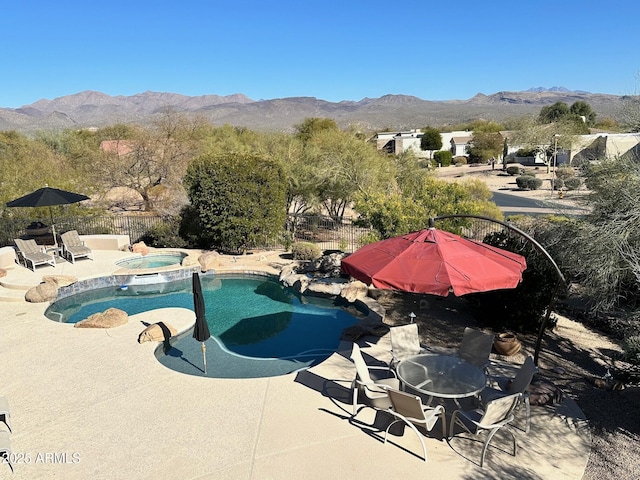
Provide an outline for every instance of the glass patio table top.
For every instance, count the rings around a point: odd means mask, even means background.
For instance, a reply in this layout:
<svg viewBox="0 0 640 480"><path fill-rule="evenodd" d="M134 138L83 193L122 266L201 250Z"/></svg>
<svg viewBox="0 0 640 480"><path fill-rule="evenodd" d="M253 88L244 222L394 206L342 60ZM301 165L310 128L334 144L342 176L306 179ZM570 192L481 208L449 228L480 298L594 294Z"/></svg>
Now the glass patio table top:
<svg viewBox="0 0 640 480"><path fill-rule="evenodd" d="M486 381L486 376L483 370L455 356L438 354L422 354L409 357L398 364L397 369L397 375L404 384L421 393L431 396L442 398L462 398L475 395L484 389Z"/></svg>

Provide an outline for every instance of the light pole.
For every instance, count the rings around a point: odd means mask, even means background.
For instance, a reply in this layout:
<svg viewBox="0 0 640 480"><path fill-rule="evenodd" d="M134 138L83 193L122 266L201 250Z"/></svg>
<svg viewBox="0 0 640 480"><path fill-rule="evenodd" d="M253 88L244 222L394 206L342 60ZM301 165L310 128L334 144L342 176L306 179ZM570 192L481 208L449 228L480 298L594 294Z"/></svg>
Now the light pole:
<svg viewBox="0 0 640 480"><path fill-rule="evenodd" d="M553 163L553 169L551 181L552 191L552 196L555 190L556 169L557 163L557 142L558 134L554 134L553 137L554 142Z"/></svg>

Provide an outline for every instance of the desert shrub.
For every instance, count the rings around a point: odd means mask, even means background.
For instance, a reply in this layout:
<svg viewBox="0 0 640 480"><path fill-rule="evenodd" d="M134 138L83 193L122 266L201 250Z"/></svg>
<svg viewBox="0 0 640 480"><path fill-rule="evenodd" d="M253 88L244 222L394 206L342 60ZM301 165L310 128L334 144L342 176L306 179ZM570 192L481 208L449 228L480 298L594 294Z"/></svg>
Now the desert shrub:
<svg viewBox="0 0 640 480"><path fill-rule="evenodd" d="M443 167L450 166L452 163L452 155L451 151L446 150L442 151L436 151L433 156L434 166L440 165Z"/></svg>
<svg viewBox="0 0 640 480"><path fill-rule="evenodd" d="M582 185L582 179L578 177L571 177L564 180L564 186L569 190L575 190L579 189Z"/></svg>
<svg viewBox="0 0 640 480"><path fill-rule="evenodd" d="M560 166L556 169L555 174L556 178L565 180L570 178L575 177L575 170L571 167L567 165L563 165L561 166Z"/></svg>
<svg viewBox="0 0 640 480"><path fill-rule="evenodd" d="M506 168L507 173L512 176L519 175L520 175L522 169L520 165L511 165Z"/></svg>
<svg viewBox="0 0 640 480"><path fill-rule="evenodd" d="M542 186L542 180L537 178L532 175L523 175L516 178L516 182L519 189L526 190L536 190Z"/></svg>
<svg viewBox="0 0 640 480"><path fill-rule="evenodd" d="M314 260L318 258L322 255L322 251L318 245L310 242L297 242L292 245L292 256L294 260Z"/></svg>
<svg viewBox="0 0 640 480"><path fill-rule="evenodd" d="M521 148L515 153L516 157L535 157L537 154L537 150L534 146L533 148Z"/></svg>
<svg viewBox="0 0 640 480"><path fill-rule="evenodd" d="M242 253L255 244L262 244L267 239L277 238L286 220L286 203L287 181L283 166L278 161L253 153L230 152L223 154L205 154L191 161L183 180L188 195L197 218L198 228L194 233L198 238L198 243L205 248L215 248L221 251Z"/></svg>
<svg viewBox="0 0 640 480"><path fill-rule="evenodd" d="M175 248L187 248L188 246L187 241L179 235L181 220L180 216L168 217L159 222L149 229L140 239L143 241L149 246L157 248L164 248L168 247Z"/></svg>
<svg viewBox="0 0 640 480"><path fill-rule="evenodd" d="M456 166L465 165L468 163L467 158L463 156L456 156L453 161Z"/></svg>
<svg viewBox="0 0 640 480"><path fill-rule="evenodd" d="M640 365L640 335L635 335L626 338L623 345L623 359L635 365Z"/></svg>
<svg viewBox="0 0 640 480"><path fill-rule="evenodd" d="M480 323L498 330L510 330L522 332L536 332L539 328L555 288L557 275L554 267L533 245L522 237L506 232L498 232L489 235L484 239L485 243L523 255L527 262L527 267L523 274L523 281L514 289L478 293L465 296L471 305L474 316Z"/></svg>

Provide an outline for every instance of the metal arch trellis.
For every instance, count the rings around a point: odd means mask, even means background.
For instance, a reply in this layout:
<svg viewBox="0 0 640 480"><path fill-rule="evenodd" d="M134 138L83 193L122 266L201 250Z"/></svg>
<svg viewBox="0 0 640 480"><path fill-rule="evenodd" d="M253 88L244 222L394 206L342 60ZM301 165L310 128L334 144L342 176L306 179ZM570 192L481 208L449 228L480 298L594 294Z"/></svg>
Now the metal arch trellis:
<svg viewBox="0 0 640 480"><path fill-rule="evenodd" d="M566 279L555 261L542 245L531 236L522 230L509 223L504 222L487 217L463 214L454 214L452 215L445 215L433 217L429 219L429 226L433 228L435 221L440 220L460 218L465 218L481 220L494 223L516 233L524 238L532 244L536 250L542 254L553 266L557 275L557 281L549 302L546 313L537 335L534 353L534 362L537 366L542 342L542 337L549 323L552 310L554 308L560 288L567 285Z"/></svg>

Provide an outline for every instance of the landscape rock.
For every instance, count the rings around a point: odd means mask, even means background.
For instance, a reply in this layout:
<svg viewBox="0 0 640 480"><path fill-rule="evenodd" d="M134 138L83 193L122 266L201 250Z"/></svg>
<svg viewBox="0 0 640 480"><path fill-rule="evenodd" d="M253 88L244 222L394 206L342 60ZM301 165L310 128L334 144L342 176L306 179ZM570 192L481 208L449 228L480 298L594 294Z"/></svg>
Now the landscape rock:
<svg viewBox="0 0 640 480"><path fill-rule="evenodd" d="M289 264L284 266L281 270L279 277L279 281L283 282L284 279L294 274L297 274L297 268L299 266L295 263L291 263Z"/></svg>
<svg viewBox="0 0 640 480"><path fill-rule="evenodd" d="M342 288L340 296L350 303L352 303L359 299L367 297L369 291L368 286L364 283L360 281L356 280L350 282Z"/></svg>
<svg viewBox="0 0 640 480"><path fill-rule="evenodd" d="M140 334L138 338L138 343L142 344L148 341L160 342L168 340L173 336L177 335L177 330L171 325L167 323L163 322L157 322L146 327Z"/></svg>
<svg viewBox="0 0 640 480"><path fill-rule="evenodd" d="M143 242L142 241L132 245L131 250L131 251L135 253L139 253L143 256L144 256L148 255L149 251L149 247Z"/></svg>
<svg viewBox="0 0 640 480"><path fill-rule="evenodd" d="M212 270L219 266L221 261L219 252L214 251L210 251L204 253L198 257L198 261L200 265L202 273L207 271Z"/></svg>
<svg viewBox="0 0 640 480"><path fill-rule="evenodd" d="M345 283L336 281L333 278L333 281L323 281L315 280L310 282L307 286L306 291L311 294L322 296L339 296L341 292L345 285Z"/></svg>
<svg viewBox="0 0 640 480"><path fill-rule="evenodd" d="M181 264L182 266L189 267L199 265L198 257L194 255L188 255L188 256L184 258Z"/></svg>
<svg viewBox="0 0 640 480"><path fill-rule="evenodd" d="M41 303L54 301L58 294L58 285L55 279L49 278L47 279L43 278L44 282L30 289L25 293L25 301L32 303Z"/></svg>
<svg viewBox="0 0 640 480"><path fill-rule="evenodd" d="M111 328L123 325L128 322L128 314L121 310L114 308L110 308L103 312L92 314L87 318L75 324L74 327L79 328Z"/></svg>
<svg viewBox="0 0 640 480"><path fill-rule="evenodd" d="M51 282L55 283L58 288L61 287L68 286L77 282L78 281L77 277L73 276L65 275L47 275L42 277L44 282Z"/></svg>

